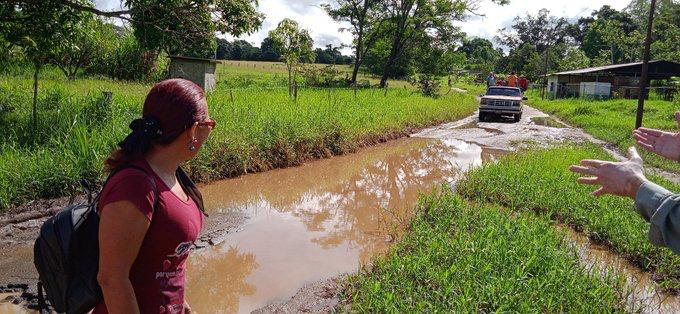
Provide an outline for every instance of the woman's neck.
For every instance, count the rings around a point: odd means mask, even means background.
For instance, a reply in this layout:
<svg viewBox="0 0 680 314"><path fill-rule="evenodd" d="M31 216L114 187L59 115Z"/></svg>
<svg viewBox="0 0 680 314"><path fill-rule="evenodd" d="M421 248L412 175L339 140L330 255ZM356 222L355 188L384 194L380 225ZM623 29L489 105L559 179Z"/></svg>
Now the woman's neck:
<svg viewBox="0 0 680 314"><path fill-rule="evenodd" d="M145 158L146 160L157 173L165 175L174 175L177 169L183 161L178 159L176 155L169 152L166 152L162 149L154 149L150 152L149 152Z"/></svg>

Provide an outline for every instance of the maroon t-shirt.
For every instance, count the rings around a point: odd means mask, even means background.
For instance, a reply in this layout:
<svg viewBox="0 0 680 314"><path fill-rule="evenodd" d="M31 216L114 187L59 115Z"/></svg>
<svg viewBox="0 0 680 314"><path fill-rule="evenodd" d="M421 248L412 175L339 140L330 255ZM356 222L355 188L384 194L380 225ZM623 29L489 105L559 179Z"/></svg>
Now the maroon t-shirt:
<svg viewBox="0 0 680 314"><path fill-rule="evenodd" d="M147 170L148 175L138 169L130 168L122 170L113 176L104 188L100 196L99 207L100 212L108 203L125 200L134 204L151 222L136 259L131 268L129 277L133 287L141 313L184 313L185 263L194 241L198 238L203 224L203 216L197 205L191 198L183 200L176 196L156 174L144 159L133 164ZM155 180L159 193L159 202L154 212L153 206L155 194L151 179ZM107 313L105 303L101 302L94 310L95 314Z"/></svg>

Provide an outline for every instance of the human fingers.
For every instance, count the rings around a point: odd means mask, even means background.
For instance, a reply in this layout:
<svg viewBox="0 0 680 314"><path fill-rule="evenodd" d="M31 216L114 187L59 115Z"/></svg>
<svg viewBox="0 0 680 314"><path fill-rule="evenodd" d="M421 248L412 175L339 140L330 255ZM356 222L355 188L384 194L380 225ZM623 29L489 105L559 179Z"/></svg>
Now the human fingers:
<svg viewBox="0 0 680 314"><path fill-rule="evenodd" d="M637 140L637 144L642 147L646 150L653 153L656 153L656 150L654 146L649 144L638 141Z"/></svg>
<svg viewBox="0 0 680 314"><path fill-rule="evenodd" d="M643 161L638 152L636 148L633 146L628 149L628 153L629 159L630 160L636 163L642 164L643 162Z"/></svg>
<svg viewBox="0 0 680 314"><path fill-rule="evenodd" d="M658 137L662 135L667 132L659 130L642 127L633 131L635 133L639 133L644 134L647 136L649 136Z"/></svg>
<svg viewBox="0 0 680 314"><path fill-rule="evenodd" d="M601 195L607 194L606 190L602 187L600 187L600 188L590 194L596 197L603 196Z"/></svg>
<svg viewBox="0 0 680 314"><path fill-rule="evenodd" d="M600 184L600 181L598 177L581 177L577 179L577 182L581 184L591 185L595 185Z"/></svg>
<svg viewBox="0 0 680 314"><path fill-rule="evenodd" d="M575 165L573 165L569 167L569 170L576 173L588 175L595 175L597 170L594 168L590 167L586 167Z"/></svg>
<svg viewBox="0 0 680 314"><path fill-rule="evenodd" d="M638 134L633 134L633 136L636 140L636 142L641 143L643 143L649 145L654 146L656 142L656 138L652 138L646 137L642 135Z"/></svg>
<svg viewBox="0 0 680 314"><path fill-rule="evenodd" d="M585 160L581 160L580 164L583 166L592 167L596 168L610 162L600 160L596 160L586 159Z"/></svg>

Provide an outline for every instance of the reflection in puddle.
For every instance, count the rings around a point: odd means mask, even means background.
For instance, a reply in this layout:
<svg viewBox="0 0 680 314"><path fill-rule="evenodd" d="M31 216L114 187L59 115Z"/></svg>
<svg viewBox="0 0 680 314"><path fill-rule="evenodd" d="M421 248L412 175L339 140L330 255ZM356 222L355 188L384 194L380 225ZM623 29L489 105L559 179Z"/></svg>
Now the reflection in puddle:
<svg viewBox="0 0 680 314"><path fill-rule="evenodd" d="M493 160L500 152L487 150L479 146L456 140L438 140L412 138L399 140L365 149L358 153L309 163L295 168L281 169L218 182L202 187L207 207L213 211L243 210L252 218L242 231L229 236L224 243L217 247L194 253L188 263L187 298L193 309L199 312L249 312L274 301L282 301L290 297L306 283L356 270L361 263L366 263L373 255L385 251L408 219L420 193L427 192L442 182L453 180L469 167Z"/></svg>

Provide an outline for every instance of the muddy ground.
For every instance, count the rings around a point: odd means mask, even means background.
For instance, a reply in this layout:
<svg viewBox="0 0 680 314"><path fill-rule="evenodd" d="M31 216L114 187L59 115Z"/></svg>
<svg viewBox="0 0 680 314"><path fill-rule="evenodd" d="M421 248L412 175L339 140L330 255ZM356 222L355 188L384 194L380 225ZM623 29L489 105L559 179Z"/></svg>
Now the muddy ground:
<svg viewBox="0 0 680 314"><path fill-rule="evenodd" d="M478 122L476 115L454 122L426 129L412 135L412 137L439 138L444 140L448 138L462 140L493 149L512 151L531 146L546 146L552 143L567 141L589 141L603 146L615 156L622 158L621 154L615 148L586 134L582 130L571 127L531 107L526 107L521 122L515 123L503 119L489 122ZM34 287L38 277L32 263L32 245L40 226L45 220L68 204L82 202L82 197L41 200L20 206L0 216L0 285L23 283ZM255 312L291 313L295 312L318 313L332 313L340 303L338 281L337 277L308 284L287 302L269 305ZM195 246L199 249L218 244L231 233L239 231L248 218L244 214L236 212L212 213L206 220L206 225L200 239ZM674 174L656 171L679 183L680 178Z"/></svg>

